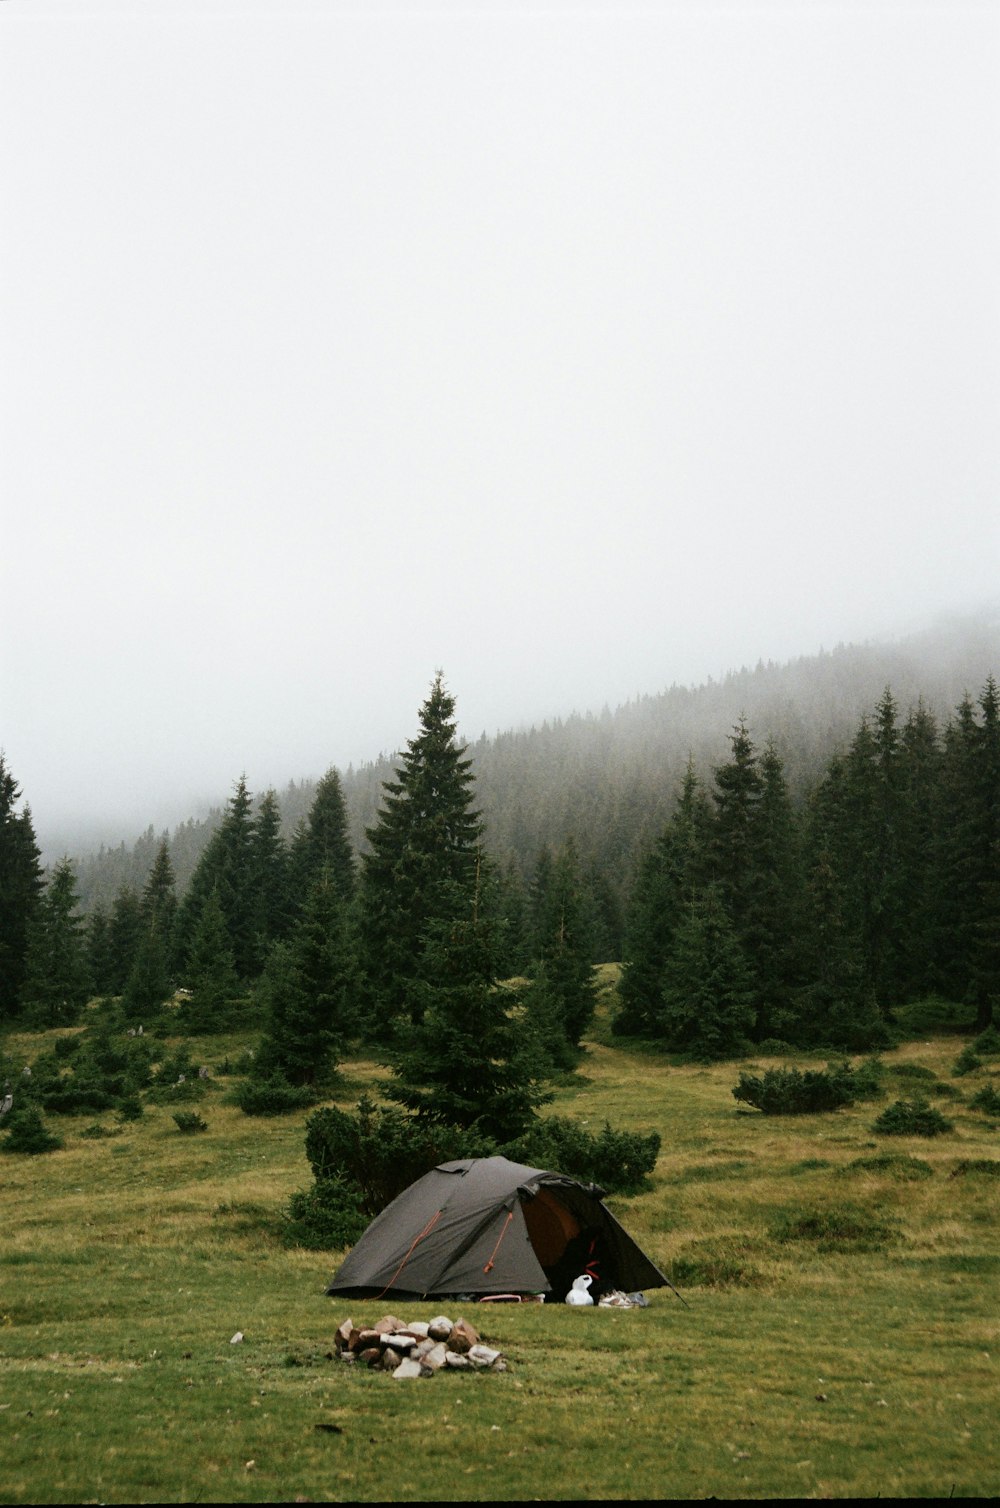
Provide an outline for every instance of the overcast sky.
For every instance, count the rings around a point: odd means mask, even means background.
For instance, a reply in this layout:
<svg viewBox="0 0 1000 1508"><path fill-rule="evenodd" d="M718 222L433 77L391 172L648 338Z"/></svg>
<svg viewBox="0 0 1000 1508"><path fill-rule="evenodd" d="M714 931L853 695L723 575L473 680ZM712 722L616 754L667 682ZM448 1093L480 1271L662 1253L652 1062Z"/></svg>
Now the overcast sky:
<svg viewBox="0 0 1000 1508"><path fill-rule="evenodd" d="M1000 562L1000 7L992 0L577 4L357 4L192 0L5 0L0 12L0 745L33 810L38 836L93 818L113 839L187 816L199 799L224 800L242 771L255 791L401 747L437 668L444 669L468 737L707 678L761 657L780 659L904 628L938 611L997 598Z"/></svg>

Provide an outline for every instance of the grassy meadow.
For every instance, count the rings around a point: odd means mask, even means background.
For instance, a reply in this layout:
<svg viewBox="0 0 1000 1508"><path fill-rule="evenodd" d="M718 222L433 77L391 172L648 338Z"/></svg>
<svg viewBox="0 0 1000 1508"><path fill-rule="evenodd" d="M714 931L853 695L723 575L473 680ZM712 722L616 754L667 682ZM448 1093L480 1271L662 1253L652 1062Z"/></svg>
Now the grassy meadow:
<svg viewBox="0 0 1000 1508"><path fill-rule="evenodd" d="M330 1301L322 1290L340 1255L285 1248L279 1234L287 1198L311 1182L303 1148L303 1115L251 1120L226 1101L230 1079L214 1078L196 1107L209 1129L181 1136L170 1104L149 1104L142 1119L119 1127L112 1114L96 1118L113 1136L84 1136L92 1118L48 1117L66 1145L54 1154L0 1156L0 1496L2 1503L573 1499L996 1496L1000 1493L1000 1243L1000 1128L968 1102L1000 1073L998 1058L959 1078L951 1072L963 1040L940 1030L884 1054L884 1098L825 1115L765 1118L732 1099L740 1065L688 1066L614 1044L600 1021L576 1082L560 1088L552 1109L590 1123L661 1132L663 1148L650 1191L608 1204L684 1295L652 1290L647 1310L579 1310L561 1306L465 1306L466 1315L511 1362L506 1375L452 1373L406 1383L331 1360L333 1331L343 1319L377 1321L392 1304ZM919 1089L955 1124L934 1139L875 1135L871 1124L884 1106ZM346 1063L337 1102L349 1109L380 1074L371 1062ZM197 1058L212 1067L244 1045L233 1037L198 1042ZM7 1059L35 1053L56 1033L7 1039ZM429 1319L445 1305L401 1306L403 1317ZM799 1054L783 1063L823 1066Z"/></svg>

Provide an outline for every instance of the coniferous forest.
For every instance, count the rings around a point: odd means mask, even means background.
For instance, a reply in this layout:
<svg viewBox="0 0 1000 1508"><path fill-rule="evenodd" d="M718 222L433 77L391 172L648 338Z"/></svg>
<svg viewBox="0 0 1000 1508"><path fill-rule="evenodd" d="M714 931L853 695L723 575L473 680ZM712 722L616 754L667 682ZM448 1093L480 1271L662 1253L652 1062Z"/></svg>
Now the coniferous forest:
<svg viewBox="0 0 1000 1508"><path fill-rule="evenodd" d="M360 842L336 769L308 788L309 803L289 831L289 807L271 790L255 798L240 777L224 810L200 828L201 847L190 860L191 824L135 846L142 884L122 883L109 903L94 884L95 863L62 860L43 873L30 806L6 762L0 763L0 1001L5 1023L70 1026L89 997L117 997L138 1022L179 989L183 1022L191 1034L219 1029L252 1008L263 1024L261 1059L271 1077L306 1088L351 1038L394 1045L432 1029L444 987L469 991L453 1014L472 1021L477 991L516 978L519 1010L533 1021L536 1048L550 1062L569 1066L593 1009L592 963L615 959L623 963L616 1031L697 1056L720 1057L766 1041L859 1050L883 1044L896 1006L932 994L963 1004L980 1031L992 1020L1000 976L1000 702L992 675L942 720L919 695L904 708L888 685L809 781L786 735L761 739L745 718L725 730L723 756L707 764L691 754L670 789L643 800L609 769L608 790L587 800L566 769L564 784L577 795L576 822L561 824L540 809L537 830L556 837L532 846L527 812L488 821L479 798L486 751L458 740L455 701L439 675L420 714L420 733L396 763L362 772L377 798ZM415 1106L425 1086L415 1082L398 1097Z"/></svg>

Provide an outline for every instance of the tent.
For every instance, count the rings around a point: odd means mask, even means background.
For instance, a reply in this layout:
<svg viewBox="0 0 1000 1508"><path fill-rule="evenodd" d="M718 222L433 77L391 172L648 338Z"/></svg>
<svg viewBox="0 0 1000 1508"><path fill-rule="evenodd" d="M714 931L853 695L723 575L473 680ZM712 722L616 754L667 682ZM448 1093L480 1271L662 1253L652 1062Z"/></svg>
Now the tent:
<svg viewBox="0 0 1000 1508"><path fill-rule="evenodd" d="M588 1270L595 1276L594 1290L637 1291L671 1284L624 1231L601 1201L603 1190L554 1172L533 1169L499 1156L443 1163L411 1185L375 1218L331 1280L326 1294L406 1300L438 1296L486 1297L496 1294L545 1294L546 1299L562 1300L576 1277Z"/></svg>

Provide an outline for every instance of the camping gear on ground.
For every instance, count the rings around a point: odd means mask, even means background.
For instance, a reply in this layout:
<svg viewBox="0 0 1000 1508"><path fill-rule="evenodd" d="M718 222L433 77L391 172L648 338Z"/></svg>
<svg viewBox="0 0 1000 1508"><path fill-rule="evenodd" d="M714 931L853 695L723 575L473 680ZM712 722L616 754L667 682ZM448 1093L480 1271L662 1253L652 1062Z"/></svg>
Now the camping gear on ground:
<svg viewBox="0 0 1000 1508"><path fill-rule="evenodd" d="M363 1298L390 1295L401 1300L456 1295L478 1299L500 1294L545 1295L547 1300L562 1302L578 1275L599 1270L602 1286L633 1291L672 1285L622 1228L600 1200L603 1190L558 1173L526 1167L499 1156L442 1163L409 1187L374 1219L329 1283L325 1293Z"/></svg>
<svg viewBox="0 0 1000 1508"><path fill-rule="evenodd" d="M574 1280L571 1288L565 1298L565 1304L575 1306L592 1306L595 1301L589 1290L593 1281L591 1274L583 1274Z"/></svg>

